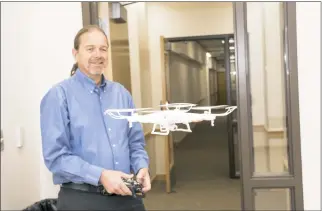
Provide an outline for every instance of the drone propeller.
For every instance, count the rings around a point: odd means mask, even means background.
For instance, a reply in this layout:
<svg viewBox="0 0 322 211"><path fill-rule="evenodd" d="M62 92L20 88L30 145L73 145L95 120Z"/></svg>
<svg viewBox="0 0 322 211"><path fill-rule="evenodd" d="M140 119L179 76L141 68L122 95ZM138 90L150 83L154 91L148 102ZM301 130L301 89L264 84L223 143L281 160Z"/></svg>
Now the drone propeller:
<svg viewBox="0 0 322 211"><path fill-rule="evenodd" d="M153 108L135 108L131 109L109 109L105 110L104 115L108 114L113 118L118 119L122 119L127 118L120 113L126 112L127 113L131 112L132 114L130 115L133 115L134 112L139 111L143 111L148 110Z"/></svg>
<svg viewBox="0 0 322 211"><path fill-rule="evenodd" d="M151 114L155 113L160 114L160 113L165 114L172 114L172 112L180 112L185 113L188 111L186 110L172 110L168 109L170 110L152 110L144 111L140 112L144 115L144 113Z"/></svg>
<svg viewBox="0 0 322 211"><path fill-rule="evenodd" d="M219 105L215 106L202 106L192 107L191 110L206 110L217 109L221 109L226 108L229 106L227 105Z"/></svg>
<svg viewBox="0 0 322 211"><path fill-rule="evenodd" d="M217 113L214 115L219 116L226 116L232 112L236 109L237 109L237 106L220 105L216 106L207 106L193 107L192 110L202 110L206 111L203 113L207 114L211 114L211 110L214 109L221 109L225 108L227 110L223 113Z"/></svg>
<svg viewBox="0 0 322 211"><path fill-rule="evenodd" d="M143 113L152 113L161 112L165 112L161 110L147 110L145 111L140 112Z"/></svg>
<svg viewBox="0 0 322 211"><path fill-rule="evenodd" d="M105 113L110 112L119 112L117 113L124 112L129 112L142 111L149 110L153 108L136 108L130 109L126 108L124 109L107 109L105 112Z"/></svg>
<svg viewBox="0 0 322 211"><path fill-rule="evenodd" d="M166 107L171 108L175 107L176 108L180 108L189 107L196 106L196 104L188 103L166 103L168 104L158 105L161 107Z"/></svg>

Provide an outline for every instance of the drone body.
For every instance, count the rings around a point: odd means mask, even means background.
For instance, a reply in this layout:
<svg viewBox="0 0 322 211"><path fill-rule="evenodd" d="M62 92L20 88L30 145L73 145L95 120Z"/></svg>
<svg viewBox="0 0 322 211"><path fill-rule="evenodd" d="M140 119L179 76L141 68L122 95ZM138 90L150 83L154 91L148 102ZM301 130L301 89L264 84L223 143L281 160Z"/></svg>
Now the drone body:
<svg viewBox="0 0 322 211"><path fill-rule="evenodd" d="M224 105L218 106L211 106L195 107L194 108L195 104L183 103L176 103L170 104L161 105L161 107L165 107L167 109L159 110L152 110L152 108L126 109L109 109L105 111L105 114L109 114L112 118L117 119L126 119L129 123L129 127L132 127L132 122L138 122L146 124L153 124L153 129L151 134L168 135L170 131L192 132L189 123L194 122L207 121L211 121L211 126L214 126L214 122L217 116L225 116L229 114L234 111L238 107L234 106L228 106ZM211 111L213 109L219 109L224 107L227 111L224 113L216 114L212 114ZM188 112L191 110L204 110L204 113L198 113ZM183 124L187 127L181 129L177 124ZM122 115L123 111L125 113L130 113L130 115ZM157 131L157 125L159 125L159 131ZM141 112L143 114L138 114Z"/></svg>

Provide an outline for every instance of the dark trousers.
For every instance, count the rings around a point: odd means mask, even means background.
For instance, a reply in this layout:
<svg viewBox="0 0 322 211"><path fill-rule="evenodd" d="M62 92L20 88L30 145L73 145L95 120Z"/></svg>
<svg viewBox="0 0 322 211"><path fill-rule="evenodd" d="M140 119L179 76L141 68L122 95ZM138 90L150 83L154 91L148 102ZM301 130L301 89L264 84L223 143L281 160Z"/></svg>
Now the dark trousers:
<svg viewBox="0 0 322 211"><path fill-rule="evenodd" d="M135 198L131 196L110 196L102 195L98 193L93 193L77 190L66 188L61 188L58 197L57 207L58 211L77 210L90 210L92 211L97 210L130 211L145 211L145 206L144 208L143 200L139 198Z"/></svg>

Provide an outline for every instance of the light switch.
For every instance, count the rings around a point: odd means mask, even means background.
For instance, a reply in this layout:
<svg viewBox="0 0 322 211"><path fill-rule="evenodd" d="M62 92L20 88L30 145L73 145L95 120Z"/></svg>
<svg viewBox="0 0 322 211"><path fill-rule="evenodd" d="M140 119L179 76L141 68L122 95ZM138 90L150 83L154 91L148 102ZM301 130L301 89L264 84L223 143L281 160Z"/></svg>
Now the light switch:
<svg viewBox="0 0 322 211"><path fill-rule="evenodd" d="M23 131L22 127L18 127L16 131L16 145L19 149L20 148L23 146Z"/></svg>

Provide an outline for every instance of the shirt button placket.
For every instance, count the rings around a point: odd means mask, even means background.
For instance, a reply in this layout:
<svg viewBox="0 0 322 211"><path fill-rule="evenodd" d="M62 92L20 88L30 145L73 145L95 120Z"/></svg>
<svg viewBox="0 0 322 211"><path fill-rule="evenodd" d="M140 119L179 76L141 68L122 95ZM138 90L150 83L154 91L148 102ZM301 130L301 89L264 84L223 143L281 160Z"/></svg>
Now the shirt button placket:
<svg viewBox="0 0 322 211"><path fill-rule="evenodd" d="M108 126L107 122L105 117L103 118L104 120L105 126L107 127L107 131L109 139L109 141L110 143L112 139L113 141L112 134L112 129L109 127ZM117 157L117 153L115 147L116 149L116 145L111 143L109 144L111 144L114 157L114 164L117 165L118 165ZM102 102L102 93L99 93L100 102L103 114L104 116L104 110L103 106L104 106ZM115 167L116 171L118 169L116 165ZM105 93L105 90L104 91Z"/></svg>
<svg viewBox="0 0 322 211"><path fill-rule="evenodd" d="M111 151L112 150L113 151L114 159L115 169L118 170L118 166L117 165L119 164L117 154L116 144L115 143L111 143L112 147ZM108 128L109 137L112 137L111 133L112 129L110 128ZM113 140L113 138L110 138L110 140Z"/></svg>

